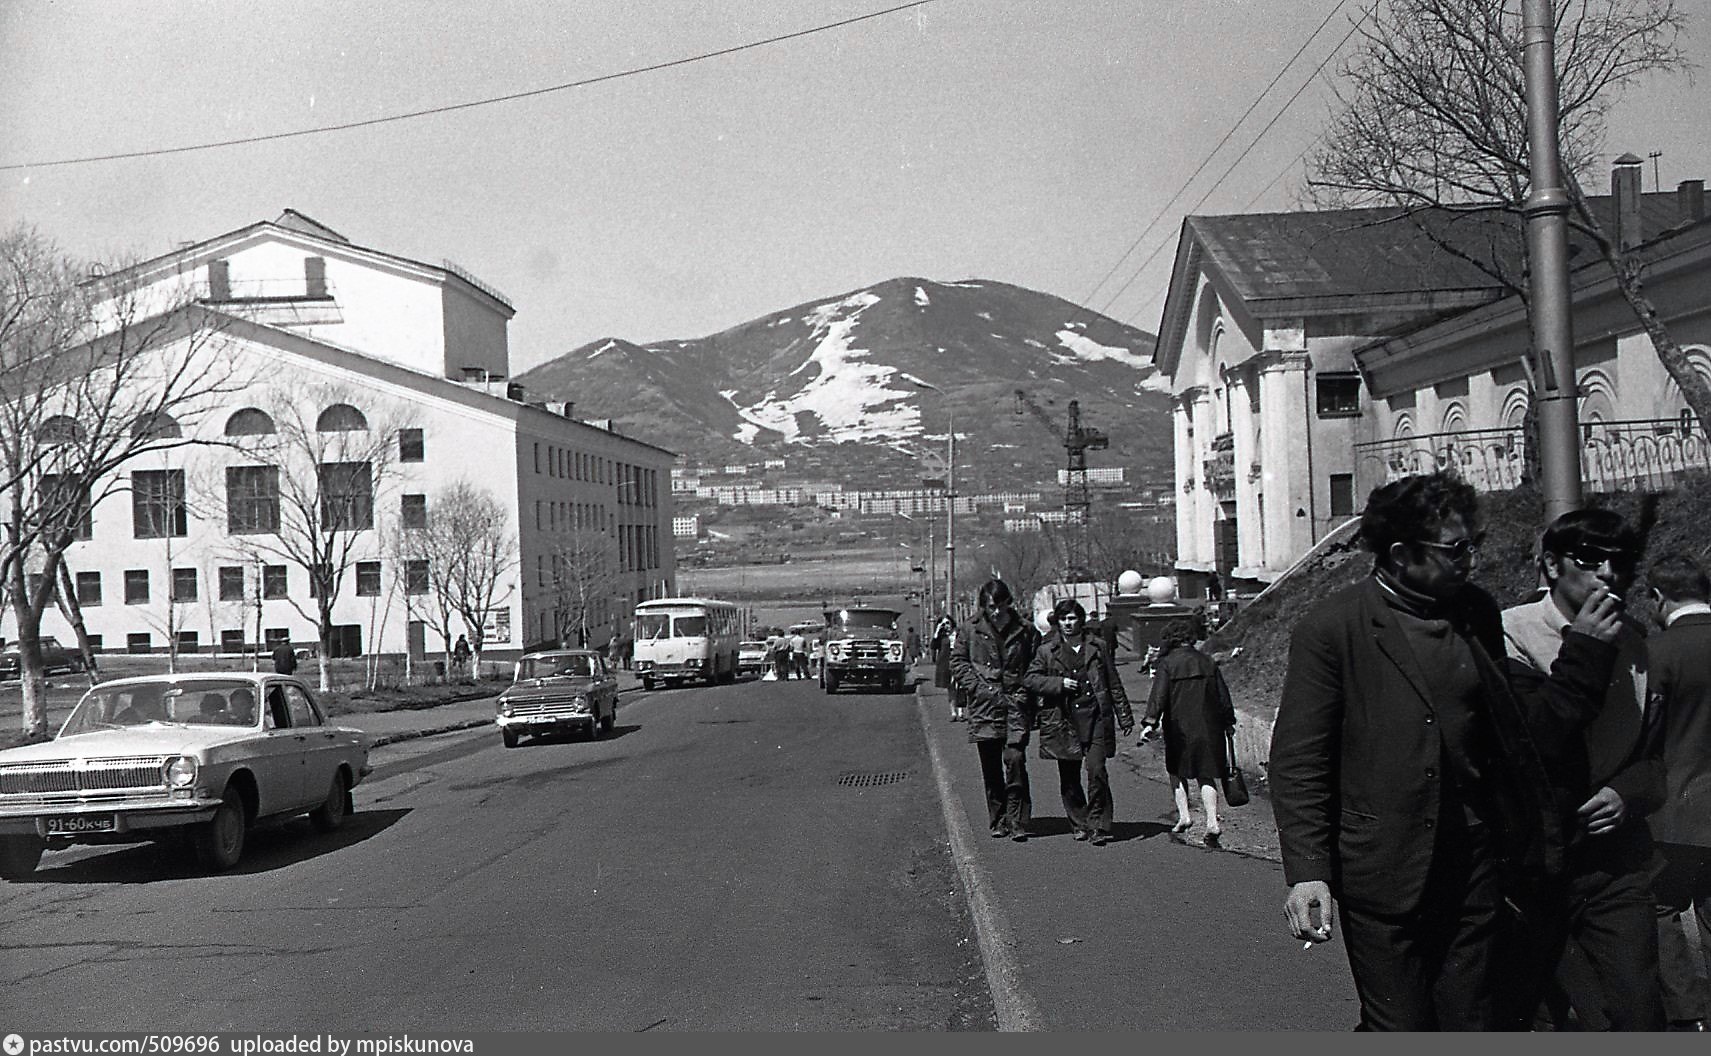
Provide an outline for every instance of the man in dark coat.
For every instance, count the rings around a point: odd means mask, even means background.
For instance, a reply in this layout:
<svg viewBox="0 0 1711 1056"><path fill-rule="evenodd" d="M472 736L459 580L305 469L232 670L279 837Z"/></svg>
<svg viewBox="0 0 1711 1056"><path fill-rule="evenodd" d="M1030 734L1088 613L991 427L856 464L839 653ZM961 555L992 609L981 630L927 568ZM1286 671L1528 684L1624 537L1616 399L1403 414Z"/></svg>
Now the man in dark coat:
<svg viewBox="0 0 1711 1056"><path fill-rule="evenodd" d="M1063 599L1053 607L1056 632L1039 645L1024 683L1039 699L1040 757L1057 760L1063 805L1075 838L1103 846L1112 836L1114 808L1106 762L1116 751L1117 728L1127 737L1135 724L1125 695L1119 710L1107 681L1107 663L1099 641L1085 633L1085 610L1075 599ZM1084 764L1087 778L1086 792L1081 786Z"/></svg>
<svg viewBox="0 0 1711 1056"><path fill-rule="evenodd" d="M988 808L990 835L1026 841L1031 811L1031 799L1024 757L1034 710L1024 679L1039 642L1038 632L1014 610L1010 589L997 578L981 586L978 615L958 630L950 661L954 687L966 693L969 736L979 754Z"/></svg>
<svg viewBox="0 0 1711 1056"><path fill-rule="evenodd" d="M1488 1029L1495 1021L1490 967L1499 931L1499 867L1506 861L1541 873L1561 871L1563 832L1533 729L1575 731L1589 719L1608 681L1618 620L1616 602L1606 591L1591 599L1577 616L1551 678L1520 701L1500 665L1504 647L1497 605L1468 580L1477 546L1477 498L1471 486L1443 473L1401 479L1374 490L1361 517L1361 537L1376 558L1372 576L1314 605L1293 629L1286 678L1272 742L1269 774L1288 894L1284 910L1295 938L1326 942L1339 915L1361 1009L1360 1026L1372 1030Z"/></svg>
<svg viewBox="0 0 1711 1056"><path fill-rule="evenodd" d="M275 672L288 675L295 672L297 665L295 651L290 642L286 640L279 643L272 651L272 660Z"/></svg>
<svg viewBox="0 0 1711 1056"><path fill-rule="evenodd" d="M1647 646L1642 628L1625 620L1616 639L1617 653L1612 674L1598 698L1598 711L1580 734L1543 753L1568 842L1562 882L1539 892L1545 901L1533 907L1526 943L1555 978L1560 992L1553 1002L1560 1021L1572 1003L1584 1025L1621 1030L1661 1030L1665 1022L1657 966L1655 907L1650 881L1657 855L1645 817L1661 805L1665 793L1661 710L1648 707ZM1639 551L1639 536L1614 511L1590 509L1567 512L1548 526L1541 539L1539 565L1550 591L1539 599L1503 610L1502 619L1510 663L1534 677L1543 677L1565 646L1564 633L1585 599L1598 589L1620 598L1630 586ZM1534 1008L1516 1008L1514 1027L1529 1026Z"/></svg>
<svg viewBox="0 0 1711 1056"><path fill-rule="evenodd" d="M1660 558L1651 565L1646 577L1665 629L1648 639L1648 687L1650 706L1662 714L1666 792L1664 803L1650 821L1665 865L1654 885L1659 936L1660 980L1665 1011L1672 1030L1705 1030L1711 1006L1705 973L1711 956L1711 578L1694 558L1678 552ZM1684 918L1690 914L1697 923L1700 953L1696 958L1683 930Z"/></svg>

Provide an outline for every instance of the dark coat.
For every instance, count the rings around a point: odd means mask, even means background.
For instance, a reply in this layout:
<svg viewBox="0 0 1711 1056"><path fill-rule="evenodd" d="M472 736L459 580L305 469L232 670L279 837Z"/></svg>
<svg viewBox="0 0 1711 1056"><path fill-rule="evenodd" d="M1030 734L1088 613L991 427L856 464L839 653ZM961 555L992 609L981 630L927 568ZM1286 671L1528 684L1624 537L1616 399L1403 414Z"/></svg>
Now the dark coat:
<svg viewBox="0 0 1711 1056"><path fill-rule="evenodd" d="M1663 731L1663 760L1666 773L1666 795L1662 806L1652 819L1653 834L1661 842L1711 848L1711 613L1681 616L1671 626L1649 638L1649 707L1659 714Z"/></svg>
<svg viewBox="0 0 1711 1056"><path fill-rule="evenodd" d="M1178 777L1209 781L1231 776L1224 732L1234 726L1236 718L1232 698L1216 662L1190 645L1173 647L1156 661L1146 717L1149 722L1162 719L1167 772Z"/></svg>
<svg viewBox="0 0 1711 1056"><path fill-rule="evenodd" d="M1273 735L1268 772L1287 884L1326 880L1336 896L1375 913L1402 914L1418 906L1435 853L1445 753L1430 681L1375 579L1336 592L1309 611L1293 629L1284 689ZM1551 676L1513 689L1500 659L1505 649L1498 609L1488 594L1469 584L1447 607L1455 633L1468 643L1479 672L1496 759L1487 771L1499 850L1513 875L1560 876L1566 834L1534 734L1560 744L1577 735L1601 704L1616 649L1579 633L1569 633Z"/></svg>
<svg viewBox="0 0 1711 1056"><path fill-rule="evenodd" d="M1107 756L1116 753L1116 714L1106 678L1107 665L1097 640L1084 635L1079 654L1055 633L1044 640L1035 653L1024 682L1038 700L1039 751L1042 758L1062 760L1081 760L1095 738L1105 743ZM1080 681L1079 689L1073 693L1065 691L1062 681L1067 677Z"/></svg>
<svg viewBox="0 0 1711 1056"><path fill-rule="evenodd" d="M275 672L283 674L291 674L295 672L297 665L295 650L289 642L283 642L272 650L272 660Z"/></svg>
<svg viewBox="0 0 1711 1056"><path fill-rule="evenodd" d="M1016 614L1007 632L1000 632L982 615L960 627L951 656L951 674L956 687L966 695L970 741L1001 740L1013 745L1026 745L1035 707L1023 681L1039 641L1038 631Z"/></svg>

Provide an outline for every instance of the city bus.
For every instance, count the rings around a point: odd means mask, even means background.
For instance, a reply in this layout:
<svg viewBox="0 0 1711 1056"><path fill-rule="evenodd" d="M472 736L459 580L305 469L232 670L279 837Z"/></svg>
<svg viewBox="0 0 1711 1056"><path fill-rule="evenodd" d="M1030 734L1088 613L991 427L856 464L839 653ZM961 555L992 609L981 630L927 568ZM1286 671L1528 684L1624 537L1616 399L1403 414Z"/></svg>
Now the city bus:
<svg viewBox="0 0 1711 1056"><path fill-rule="evenodd" d="M640 603L635 607L632 666L640 677L644 689L651 690L662 684L704 679L709 684L734 681L738 670L738 650L741 633L741 610L735 604L707 598L683 597L658 599Z"/></svg>

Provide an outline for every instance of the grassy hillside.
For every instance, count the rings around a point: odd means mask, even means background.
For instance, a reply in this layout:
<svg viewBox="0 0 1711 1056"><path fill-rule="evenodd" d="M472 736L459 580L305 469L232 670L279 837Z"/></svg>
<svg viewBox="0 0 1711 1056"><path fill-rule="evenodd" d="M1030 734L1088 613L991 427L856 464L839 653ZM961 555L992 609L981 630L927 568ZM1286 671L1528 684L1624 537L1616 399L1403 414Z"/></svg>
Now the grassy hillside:
<svg viewBox="0 0 1711 1056"><path fill-rule="evenodd" d="M1246 607L1211 639L1209 650L1225 655L1240 646L1242 653L1222 666L1239 707L1266 715L1274 714L1285 674L1289 637L1295 618L1318 599L1369 574L1372 558L1349 533ZM1644 594L1644 569L1649 560L1673 550L1686 550L1704 561L1711 552L1711 474L1692 479L1674 491L1660 494L1622 493L1589 497L1589 505L1617 510L1639 527L1646 541L1638 582L1629 595L1630 611L1644 620L1652 614ZM1531 598L1538 584L1535 562L1537 538L1543 527L1543 502L1535 488L1485 495L1481 507L1486 539L1473 579L1505 607Z"/></svg>

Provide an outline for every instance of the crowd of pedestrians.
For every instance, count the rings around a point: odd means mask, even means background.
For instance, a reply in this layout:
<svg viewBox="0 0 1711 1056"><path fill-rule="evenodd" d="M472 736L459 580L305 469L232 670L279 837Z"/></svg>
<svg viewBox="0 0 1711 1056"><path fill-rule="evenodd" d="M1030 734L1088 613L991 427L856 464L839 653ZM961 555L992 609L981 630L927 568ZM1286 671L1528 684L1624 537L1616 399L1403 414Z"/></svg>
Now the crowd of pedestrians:
<svg viewBox="0 0 1711 1056"><path fill-rule="evenodd" d="M1482 537L1477 496L1470 485L1442 473L1404 478L1373 491L1361 516L1360 537L1375 558L1370 577L1315 604L1294 626L1268 770L1288 892L1284 910L1291 933L1310 948L1340 929L1360 1005L1361 1030L1705 1029L1706 982L1685 935L1683 914L1695 915L1703 938L1711 898L1707 693L1711 683L1711 581L1690 554L1663 555L1646 574L1662 631L1652 634L1623 607L1644 550L1638 531L1610 510L1571 511L1544 527L1538 549L1539 597L1504 610L1471 580Z"/></svg>

